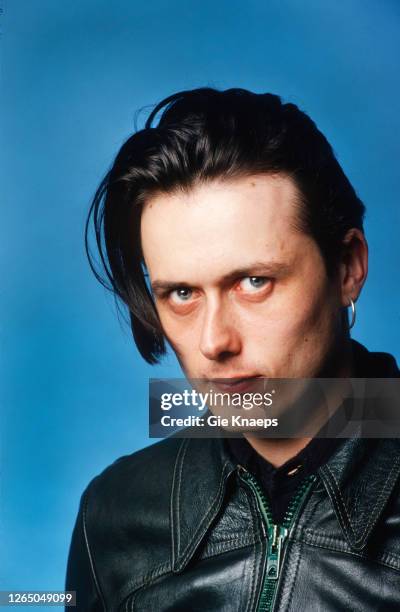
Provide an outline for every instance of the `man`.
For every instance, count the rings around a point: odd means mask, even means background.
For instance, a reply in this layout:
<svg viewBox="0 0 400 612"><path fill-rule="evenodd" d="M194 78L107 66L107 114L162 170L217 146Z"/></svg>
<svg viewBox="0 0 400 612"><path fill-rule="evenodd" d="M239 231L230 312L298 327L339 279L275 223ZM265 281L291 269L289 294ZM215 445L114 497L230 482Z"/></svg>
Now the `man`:
<svg viewBox="0 0 400 612"><path fill-rule="evenodd" d="M349 328L354 324L355 304L367 275L367 246L363 231L364 208L334 156L331 147L310 119L293 104L283 104L278 96L235 89L220 92L207 88L175 94L155 107L145 125L124 144L96 194L91 211L108 282L95 272L129 308L134 339L143 357L152 364L164 353L167 339L188 378L220 383L230 392L243 389L259 378L395 378L400 374L392 356L372 353L350 339ZM399 499L400 445L397 439L262 438L247 431L240 439L170 438L117 461L91 482L83 496L70 550L67 589L76 590L78 610L209 611L292 610L400 610L400 510ZM347 306L352 306L352 321L347 316Z"/></svg>

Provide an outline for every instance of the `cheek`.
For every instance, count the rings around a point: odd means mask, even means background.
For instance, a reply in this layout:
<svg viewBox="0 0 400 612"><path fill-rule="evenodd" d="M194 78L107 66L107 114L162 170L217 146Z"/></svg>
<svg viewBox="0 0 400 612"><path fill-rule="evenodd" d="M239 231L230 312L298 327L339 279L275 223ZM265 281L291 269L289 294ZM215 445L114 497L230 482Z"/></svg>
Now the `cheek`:
<svg viewBox="0 0 400 612"><path fill-rule="evenodd" d="M315 363L319 363L331 344L335 334L336 318L335 309L326 292L322 291L318 294L293 294L290 299L281 299L263 313L259 312L253 319L248 321L244 331L245 336L252 339L252 346L248 345L249 351L257 353L258 358L263 358L276 368L287 367L291 364L299 364L300 368L304 368L308 363L313 368Z"/></svg>
<svg viewBox="0 0 400 612"><path fill-rule="evenodd" d="M242 322L246 332L246 336L254 336L255 332L262 335L283 340L292 338L297 339L303 335L311 333L319 334L331 317L331 308L326 297L316 296L299 295L294 292L287 294L283 293L269 302L261 305L257 308L243 311L238 319Z"/></svg>

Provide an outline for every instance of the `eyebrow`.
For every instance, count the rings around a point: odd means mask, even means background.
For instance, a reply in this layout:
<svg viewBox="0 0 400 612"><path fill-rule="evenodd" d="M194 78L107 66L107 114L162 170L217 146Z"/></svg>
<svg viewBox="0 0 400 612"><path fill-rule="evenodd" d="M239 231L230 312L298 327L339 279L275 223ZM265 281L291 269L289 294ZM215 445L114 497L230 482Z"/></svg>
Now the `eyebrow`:
<svg viewBox="0 0 400 612"><path fill-rule="evenodd" d="M223 276L219 280L219 284L226 285L239 278L249 276L283 276L290 270L290 266L286 263L280 262L269 262L269 263L257 261L251 264L235 269ZM151 284L152 290L157 294L174 291L179 288L191 288L194 286L185 281L154 280Z"/></svg>

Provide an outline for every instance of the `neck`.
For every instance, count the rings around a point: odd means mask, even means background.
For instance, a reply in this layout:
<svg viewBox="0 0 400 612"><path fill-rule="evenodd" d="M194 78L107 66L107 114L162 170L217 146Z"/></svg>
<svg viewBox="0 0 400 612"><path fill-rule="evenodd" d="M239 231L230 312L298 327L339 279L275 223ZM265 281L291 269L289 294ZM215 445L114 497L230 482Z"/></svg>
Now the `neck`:
<svg viewBox="0 0 400 612"><path fill-rule="evenodd" d="M248 433L243 435L255 451L275 467L279 467L298 454L312 439L312 437L302 437L279 439L259 438ZM335 363L334 368L330 369L330 378L347 378L351 377L354 369L353 365L351 345L348 339L343 345L342 350L336 351L336 358L330 361ZM326 377L326 369L324 369L324 374L320 376Z"/></svg>

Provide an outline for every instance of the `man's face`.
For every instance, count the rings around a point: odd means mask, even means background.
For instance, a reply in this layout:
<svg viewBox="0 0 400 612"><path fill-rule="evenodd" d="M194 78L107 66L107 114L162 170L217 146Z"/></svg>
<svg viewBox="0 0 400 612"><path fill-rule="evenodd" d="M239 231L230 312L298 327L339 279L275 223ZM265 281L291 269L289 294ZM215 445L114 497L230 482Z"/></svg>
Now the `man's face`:
<svg viewBox="0 0 400 612"><path fill-rule="evenodd" d="M144 208L141 229L143 254L153 288L158 313L165 334L176 353L185 374L190 378L243 378L261 376L270 378L311 377L318 376L339 335L342 300L339 281L328 279L321 253L313 239L296 228L298 210L296 187L290 178L283 176L257 175L228 181L218 180L196 186L188 193L158 194L149 199Z"/></svg>

